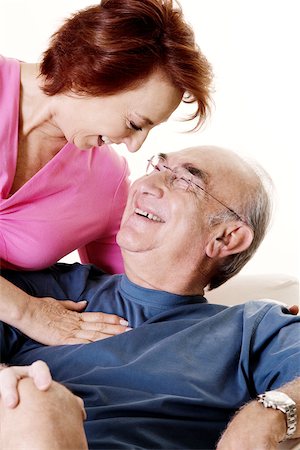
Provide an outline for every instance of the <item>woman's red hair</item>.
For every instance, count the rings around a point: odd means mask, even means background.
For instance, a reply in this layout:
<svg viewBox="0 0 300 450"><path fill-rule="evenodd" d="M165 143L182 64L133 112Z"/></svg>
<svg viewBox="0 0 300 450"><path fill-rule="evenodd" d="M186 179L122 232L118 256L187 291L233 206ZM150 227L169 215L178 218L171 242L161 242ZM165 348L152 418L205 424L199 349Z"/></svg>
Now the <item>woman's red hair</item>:
<svg viewBox="0 0 300 450"><path fill-rule="evenodd" d="M198 118L197 126L201 124L209 111L210 89L212 78L211 67L195 42L193 30L185 21L180 6L174 7L172 0L104 0L98 5L89 7L74 14L52 37L50 46L44 54L41 66L41 73L45 79L43 90L48 96L72 90L76 92L93 96L109 95L135 87L159 68L173 84L184 93L189 94L184 96L183 101L187 103L197 102L197 110L189 119Z"/></svg>

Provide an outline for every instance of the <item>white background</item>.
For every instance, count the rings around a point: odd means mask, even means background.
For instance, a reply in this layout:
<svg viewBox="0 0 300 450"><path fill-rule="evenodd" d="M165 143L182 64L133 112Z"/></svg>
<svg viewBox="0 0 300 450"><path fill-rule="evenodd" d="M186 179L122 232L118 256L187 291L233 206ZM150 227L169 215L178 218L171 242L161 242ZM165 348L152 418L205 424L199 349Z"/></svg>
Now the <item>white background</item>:
<svg viewBox="0 0 300 450"><path fill-rule="evenodd" d="M212 144L228 147L243 155L252 157L262 164L272 176L277 190L276 209L271 230L258 252L242 272L247 273L264 273L281 272L298 276L300 271L299 256L299 233L300 229L299 208L299 154L300 150L299 127L300 79L299 56L300 33L299 28L299 0L180 0L186 19L194 29L199 46L213 66L215 77L214 105L211 117L203 128L198 133L186 134L181 132L187 128L173 119L153 130L139 153L130 156L121 145L119 150L128 158L133 178L143 174L146 158L159 151L170 151L193 145ZM69 14L93 3L86 0L0 0L0 54L31 62L37 62L48 43L49 37Z"/></svg>

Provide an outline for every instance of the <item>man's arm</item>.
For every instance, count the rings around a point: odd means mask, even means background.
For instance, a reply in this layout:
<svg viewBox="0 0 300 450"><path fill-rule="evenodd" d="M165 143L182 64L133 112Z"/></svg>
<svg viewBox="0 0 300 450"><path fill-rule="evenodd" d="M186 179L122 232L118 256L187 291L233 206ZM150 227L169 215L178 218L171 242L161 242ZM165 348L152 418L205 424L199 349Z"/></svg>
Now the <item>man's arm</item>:
<svg viewBox="0 0 300 450"><path fill-rule="evenodd" d="M234 417L223 434L217 446L217 450L239 450L241 447L241 443L243 443L243 450L262 450L266 449L271 450L278 448L278 443L284 439L287 429L286 419L285 414L278 410L270 408L266 408L260 403L253 401L243 407ZM300 438L300 378L284 385L276 390L280 391L286 394L296 403L297 411L297 428L293 438Z"/></svg>

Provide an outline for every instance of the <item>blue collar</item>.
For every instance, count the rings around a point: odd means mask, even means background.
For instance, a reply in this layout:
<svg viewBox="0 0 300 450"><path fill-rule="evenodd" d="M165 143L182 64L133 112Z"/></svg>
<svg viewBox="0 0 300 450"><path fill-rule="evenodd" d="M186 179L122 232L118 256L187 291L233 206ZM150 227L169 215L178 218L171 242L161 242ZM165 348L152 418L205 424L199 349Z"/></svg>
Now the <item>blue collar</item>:
<svg viewBox="0 0 300 450"><path fill-rule="evenodd" d="M145 305L153 306L159 308L163 310L168 309L175 306L181 306L190 304L207 303L207 300L203 296L199 295L180 295L164 291L152 289L145 288L138 285L130 281L124 273L120 278L120 283L119 285L121 293L132 301Z"/></svg>

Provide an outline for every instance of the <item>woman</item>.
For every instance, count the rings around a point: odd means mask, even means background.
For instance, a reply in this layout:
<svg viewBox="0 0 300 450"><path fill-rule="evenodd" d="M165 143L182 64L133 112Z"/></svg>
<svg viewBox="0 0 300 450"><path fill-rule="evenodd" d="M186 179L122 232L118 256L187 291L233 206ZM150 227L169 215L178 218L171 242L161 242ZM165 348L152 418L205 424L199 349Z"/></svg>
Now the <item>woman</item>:
<svg viewBox="0 0 300 450"><path fill-rule="evenodd" d="M204 119L208 109L211 75L210 66L195 44L193 32L184 21L181 10L173 7L172 0L102 0L100 5L87 8L72 16L53 36L50 46L43 56L41 64L28 64L1 57L0 62L0 106L2 121L0 127L1 158L4 162L1 172L1 213L0 254L2 267L18 270L37 270L48 266L77 248L82 262L95 264L109 272L122 272L122 261L115 239L127 195L127 164L106 144L125 143L131 152L137 151L153 127L166 120L182 101L198 105L192 118L198 118L198 126ZM121 318L102 314L81 313L86 303L58 302L53 299L38 299L26 295L1 277L0 320L15 326L29 336L46 344L87 342L122 332L127 329L127 321Z"/></svg>

